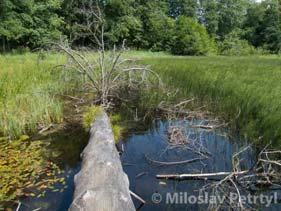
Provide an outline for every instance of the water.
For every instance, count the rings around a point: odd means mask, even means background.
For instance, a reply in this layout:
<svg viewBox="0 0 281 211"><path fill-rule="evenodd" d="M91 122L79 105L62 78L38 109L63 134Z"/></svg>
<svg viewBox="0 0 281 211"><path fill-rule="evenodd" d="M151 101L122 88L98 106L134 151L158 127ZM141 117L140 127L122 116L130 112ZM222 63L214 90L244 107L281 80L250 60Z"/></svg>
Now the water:
<svg viewBox="0 0 281 211"><path fill-rule="evenodd" d="M174 193L183 194L185 191L189 197L190 195L199 196L198 190L208 183L207 181L197 180L187 180L183 181L163 180L156 179L157 174L201 173L232 171L232 155L247 144L245 140L231 139L226 136L227 132L222 130L212 131L190 128L189 125L190 122L176 122L176 124L185 127L186 133L189 134L190 139L195 139L200 143L201 147L208 151L211 155L209 159L205 159L197 162L182 165L164 166L160 166L150 161L152 160L163 161L167 162L188 160L199 156L191 150L188 149L178 148L167 150L168 143L166 138L169 123L161 121L156 121L154 126L146 132L133 134L123 142L124 148L124 152L121 157L124 170L128 175L130 182L130 189L135 193L142 197L147 203L139 209L145 211L182 210L205 210L208 206L205 204L201 205L189 203L185 204L166 204L167 193ZM242 159L241 166L242 169L249 169L255 164L255 151L253 148L241 154L240 158ZM281 210L281 204L270 206L269 210ZM134 199L135 207L141 206L140 202ZM153 203L152 195L156 196L157 203ZM162 201L158 203L160 194Z"/></svg>
<svg viewBox="0 0 281 211"><path fill-rule="evenodd" d="M80 154L87 143L89 138L87 133L78 123L67 128L60 130L55 133L50 134L46 141L50 141L51 145L49 150L58 153L59 155L53 162L57 164L64 171L59 177L65 178L65 185L61 184L56 184L53 190L47 190L44 197L37 198L35 197L31 197L25 198L21 200L22 203L20 211L30 211L40 209L38 210L51 211L67 211L72 202L74 191L74 176L80 171L81 167L81 163ZM65 186L67 188L62 188Z"/></svg>
<svg viewBox="0 0 281 211"><path fill-rule="evenodd" d="M62 192L58 191L59 192L54 192L51 190L47 190L45 196L43 197L38 198L34 197L31 198L27 198L22 201L22 205L20 211L29 211L39 209L39 210L54 211L64 211L68 210L69 207L72 202L74 187L74 177L79 171L81 167L79 162L76 166L69 167L69 166L64 168L65 173L60 176L64 177L66 182L67 186ZM58 184L56 186L55 184L55 189L59 189L62 185Z"/></svg>
<svg viewBox="0 0 281 211"><path fill-rule="evenodd" d="M198 196L198 190L209 182L201 180L187 180L183 181L167 180L160 180L156 179L156 174L172 174L210 172L232 171L232 164L231 160L233 153L239 151L243 146L247 145L246 141L238 138L229 138L228 131L224 130L208 131L189 127L190 122L182 121L176 121L172 124L184 128L184 133L189 136L189 139L195 142L200 143L197 148L201 147L201 151L208 151L209 155L209 159L205 159L192 163L180 165L166 166L160 166L148 160L149 159L166 162L187 160L199 157L199 155L188 149L178 148L167 150L167 130L170 123L158 120L154 122L150 128L143 131L137 129L120 142L119 146L123 144L124 151L121 157L123 168L130 180L130 190L142 197L147 203L141 207L140 202L133 198L136 207L143 211L186 210L206 210L207 205L190 204L166 204L165 200L166 193L185 192L189 195L193 195ZM51 211L67 211L72 201L74 186L74 176L80 169L80 155L88 140L88 138L84 131L71 129L71 131L58 132L57 136L53 137L52 147L61 152L58 163L64 171L64 175L67 187L63 192L57 192L47 191L45 197L41 198L28 198L22 201L23 204L20 210L24 210L28 211L36 209ZM245 152L239 157L244 160L241 163L241 169L248 169L254 165L256 157L255 149L251 148ZM152 194L157 194L162 196L162 202L155 204L152 200ZM279 204L273 205L269 208L261 208L264 210L281 210L281 205L279 200ZM60 187L59 183L56 187ZM278 193L281 196L280 190Z"/></svg>

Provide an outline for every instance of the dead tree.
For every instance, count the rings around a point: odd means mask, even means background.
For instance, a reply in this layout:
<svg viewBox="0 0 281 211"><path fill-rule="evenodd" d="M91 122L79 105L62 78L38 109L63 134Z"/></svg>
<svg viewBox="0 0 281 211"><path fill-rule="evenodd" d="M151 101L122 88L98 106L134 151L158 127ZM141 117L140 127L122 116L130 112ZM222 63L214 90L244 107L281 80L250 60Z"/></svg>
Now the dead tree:
<svg viewBox="0 0 281 211"><path fill-rule="evenodd" d="M106 50L105 37L105 22L102 10L98 2L99 1L90 1L86 3L83 3L81 8L77 9L84 19L84 24L76 24L80 31L79 36L86 36L96 47L97 53L92 50L77 51L72 48L68 41L64 40L56 44L59 49L65 53L68 59L68 67L76 70L87 78L87 87L93 90L96 94L96 102L97 102L106 108L112 107L112 99L116 98L120 98L118 91L121 88L132 89L136 89L144 84L149 84L150 80L156 80L161 84L159 76L148 67L137 64L135 60L122 58L122 55L125 50L125 39L120 50L117 50L115 45L112 50ZM78 39L74 37L72 40Z"/></svg>

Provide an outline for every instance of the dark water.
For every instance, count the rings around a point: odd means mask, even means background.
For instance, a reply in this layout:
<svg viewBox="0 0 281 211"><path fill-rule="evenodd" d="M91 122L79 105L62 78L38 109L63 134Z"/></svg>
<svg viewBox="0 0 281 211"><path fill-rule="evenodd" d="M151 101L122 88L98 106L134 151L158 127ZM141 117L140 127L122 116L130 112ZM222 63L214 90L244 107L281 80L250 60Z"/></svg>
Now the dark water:
<svg viewBox="0 0 281 211"><path fill-rule="evenodd" d="M142 206L140 210L147 211L180 210L206 210L208 204L185 203L181 204L166 204L167 193L174 193L192 195L199 196L198 190L208 183L207 181L197 180L176 181L155 179L157 174L172 174L210 172L232 171L232 161L231 163L232 154L239 151L246 144L245 140L239 140L238 138L232 139L226 136L226 131L216 131L210 132L199 129L189 128L189 122L181 122L173 123L185 127L186 133L189 134L189 138L200 143L202 150L208 151L211 155L209 159L199 161L187 164L172 166L160 166L150 161L151 159L159 161L165 161L167 162L188 160L199 156L189 149L178 148L166 150L168 143L166 138L167 134L168 122L157 121L153 128L143 133L132 134L128 139L123 142L124 148L124 152L122 155L122 161L124 170L128 175L130 182L130 189L135 193L142 197L147 203ZM249 149L239 157L242 159L241 166L242 169L248 169L252 167L255 162L255 149ZM281 204L280 203L267 208L258 206L264 210L281 210ZM157 196L161 195L162 199L161 203L155 203L151 200L153 194ZM140 207L140 202L134 199L135 206ZM281 194L279 191L279 199Z"/></svg>
<svg viewBox="0 0 281 211"><path fill-rule="evenodd" d="M78 125L72 125L67 128L58 131L49 135L45 140L50 142L50 150L59 154L59 156L53 160L63 171L62 175L57 175L61 178L65 178L65 185L61 184L56 184L52 190L47 190L44 197L36 198L38 197L25 198L21 200L22 204L20 210L21 211L43 210L46 211L67 211L72 201L74 190L74 176L80 171L81 167L81 163L80 154L87 143L88 139L88 133Z"/></svg>
<svg viewBox="0 0 281 211"><path fill-rule="evenodd" d="M147 203L140 208L140 210L147 211L182 210L205 210L209 206L205 204L166 204L165 197L167 193L181 193L185 192L189 195L193 195L198 196L198 190L208 183L207 181L197 180L175 181L171 180L167 181L155 179L157 174L170 174L231 171L232 171L232 165L231 161L232 155L248 143L243 140L239 140L239 138L229 138L226 131L219 130L210 132L200 129L189 128L189 122L179 121L173 123L173 124L184 128L192 143L199 143L196 147L209 154L209 159L205 159L192 163L182 165L164 166L160 166L152 163L148 159L167 162L187 160L199 157L193 150L180 148L176 148L167 150L167 129L169 125L167 122L159 121L155 121L150 128L143 131L136 130L120 143L124 148L124 152L121 157L124 170L128 175L130 182L130 189L135 193L142 197ZM41 198L30 198L23 200L23 204L20 210L32 210L36 209L52 211L64 211L68 209L72 201L74 186L73 182L74 176L80 169L80 160L79 156L88 139L87 135L82 131L72 130L71 132L63 133L58 132L58 136L54 136L54 149L61 151L60 164L63 169L67 187L63 192L57 192L47 191L45 197ZM241 169L249 169L255 162L256 153L254 147L241 155ZM261 206L259 208L263 210L281 210L281 205L279 200L279 204L271 205L269 209ZM155 193L162 196L162 200L159 204L152 201L152 195ZM140 202L134 199L136 209L140 206ZM56 185L59 189L60 184ZM280 199L281 193L278 192ZM273 194L268 191L267 194Z"/></svg>
<svg viewBox="0 0 281 211"><path fill-rule="evenodd" d="M59 192L54 192L51 190L47 190L45 196L43 197L38 198L34 197L30 198L27 198L22 201L21 209L19 210L24 211L22 210L29 211L39 209L39 210L56 211L67 211L72 201L74 186L73 182L74 180L74 175L79 172L80 168L80 163L79 163L75 166L67 167L65 167L64 171L66 172L62 175L65 179L67 186L62 192L58 191ZM57 184L56 186L55 184L55 189L57 189L61 188L61 184Z"/></svg>

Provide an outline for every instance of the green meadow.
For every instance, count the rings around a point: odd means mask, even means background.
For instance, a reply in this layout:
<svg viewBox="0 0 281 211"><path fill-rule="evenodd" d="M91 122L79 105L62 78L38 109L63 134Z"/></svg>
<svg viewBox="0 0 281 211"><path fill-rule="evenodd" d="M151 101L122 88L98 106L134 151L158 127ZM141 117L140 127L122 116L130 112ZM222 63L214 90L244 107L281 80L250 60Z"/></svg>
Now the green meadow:
<svg viewBox="0 0 281 211"><path fill-rule="evenodd" d="M172 87L179 89L179 97L197 97L198 106L204 106L208 110L214 112L222 117L243 134L252 139L261 137L266 141L275 141L281 139L281 58L277 56L226 57L221 56L207 57L192 57L172 56L166 53L159 53L132 51L126 53L125 56L138 58L143 63L150 65L152 69L158 72L165 83ZM1 136L17 137L23 134L30 134L36 132L40 126L47 126L53 122L61 122L63 117L62 102L59 95L73 89L73 80L79 80L73 74L54 67L64 62L64 57L58 54L41 57L36 54L28 54L19 55L0 55L0 120Z"/></svg>
<svg viewBox="0 0 281 211"><path fill-rule="evenodd" d="M232 123L231 125L240 131L240 133L251 139L255 139L260 138L265 141L279 141L281 138L281 58L277 56L228 57L219 56L213 57L178 57L162 55L163 56L143 56L145 63L151 65L153 69L157 71L165 82L171 86L178 88L181 96L196 97L200 103L205 106L209 110L214 112Z"/></svg>
<svg viewBox="0 0 281 211"><path fill-rule="evenodd" d="M40 57L40 55L34 54L25 54L23 55L0 55L0 120L1 136L7 136L11 138L17 137L23 134L30 134L36 132L41 127L47 126L52 123L61 121L63 116L62 111L62 104L57 95L64 92L70 88L71 74L63 72L57 68L54 69L55 66L63 62L63 57L59 55L51 55Z"/></svg>

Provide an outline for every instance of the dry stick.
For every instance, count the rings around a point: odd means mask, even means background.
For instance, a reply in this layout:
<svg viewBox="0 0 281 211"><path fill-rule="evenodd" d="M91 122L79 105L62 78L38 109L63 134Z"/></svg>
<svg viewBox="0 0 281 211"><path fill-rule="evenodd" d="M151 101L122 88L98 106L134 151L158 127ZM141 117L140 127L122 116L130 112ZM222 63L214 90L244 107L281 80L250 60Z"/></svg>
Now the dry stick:
<svg viewBox="0 0 281 211"><path fill-rule="evenodd" d="M242 202L241 195L239 189L236 184L231 177L229 180L233 185L235 188L238 195L238 203L241 209L244 210L244 207Z"/></svg>
<svg viewBox="0 0 281 211"><path fill-rule="evenodd" d="M19 202L17 207L16 211L20 211L19 210L21 206L21 202Z"/></svg>
<svg viewBox="0 0 281 211"><path fill-rule="evenodd" d="M180 106L191 102L195 100L194 99L193 97L192 99L186 100L179 103L174 106L175 107L179 107Z"/></svg>
<svg viewBox="0 0 281 211"><path fill-rule="evenodd" d="M281 163L277 161L270 160L258 159L261 161L267 163L274 164L280 166L281 166Z"/></svg>
<svg viewBox="0 0 281 211"><path fill-rule="evenodd" d="M191 128L199 128L208 130L212 130L216 128L216 126L204 125L190 125Z"/></svg>
<svg viewBox="0 0 281 211"><path fill-rule="evenodd" d="M149 173L147 172L143 172L137 175L136 175L135 179L136 177L136 179L145 175Z"/></svg>
<svg viewBox="0 0 281 211"><path fill-rule="evenodd" d="M197 178L206 177L206 178L210 177L219 176L238 175L242 175L247 173L250 171L242 171L240 172L223 172L211 173L193 174L174 174L160 175L156 175L156 178L159 179L182 179Z"/></svg>
<svg viewBox="0 0 281 211"><path fill-rule="evenodd" d="M38 133L41 134L49 130L53 127L55 126L52 124L50 124L50 125L46 127L41 129Z"/></svg>
<svg viewBox="0 0 281 211"><path fill-rule="evenodd" d="M201 156L202 156L207 159L210 158L207 156L212 156L212 154L210 152L206 151L200 151L202 150L197 151L197 150L192 148L185 145L179 144L168 144L170 145L170 149L177 148L181 148L189 150Z"/></svg>
<svg viewBox="0 0 281 211"><path fill-rule="evenodd" d="M165 162L153 160L148 157L145 155L146 159L150 161L151 162L161 165L177 165L190 163L198 161L203 159L207 159L205 158L196 158L188 160L181 161L171 162Z"/></svg>
<svg viewBox="0 0 281 211"><path fill-rule="evenodd" d="M144 204L147 202L144 200L139 196L131 191L129 191L131 195L137 199L143 204Z"/></svg>

